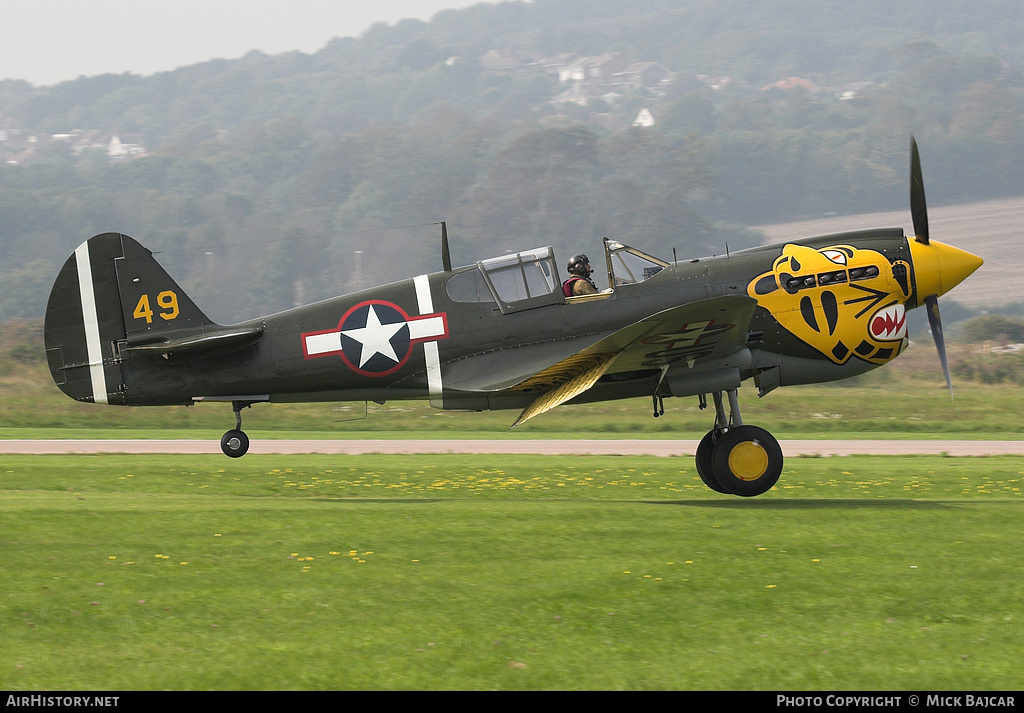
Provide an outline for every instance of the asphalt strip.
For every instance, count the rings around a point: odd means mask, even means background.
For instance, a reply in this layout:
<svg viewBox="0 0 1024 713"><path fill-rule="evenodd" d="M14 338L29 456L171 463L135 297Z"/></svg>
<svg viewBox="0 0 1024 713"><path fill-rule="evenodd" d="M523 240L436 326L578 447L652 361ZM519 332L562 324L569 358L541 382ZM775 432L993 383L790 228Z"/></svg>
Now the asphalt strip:
<svg viewBox="0 0 1024 713"><path fill-rule="evenodd" d="M249 454L315 454L354 455L375 453L390 454L504 454L693 456L699 442L695 440L330 440L284 440L263 439L251 441ZM1024 455L1024 441L862 440L789 440L780 442L785 456L906 455L992 456L1001 455ZM220 454L219 442L215 440L152 440L130 439L105 440L54 439L50 440L0 440L0 454L92 454L107 453Z"/></svg>

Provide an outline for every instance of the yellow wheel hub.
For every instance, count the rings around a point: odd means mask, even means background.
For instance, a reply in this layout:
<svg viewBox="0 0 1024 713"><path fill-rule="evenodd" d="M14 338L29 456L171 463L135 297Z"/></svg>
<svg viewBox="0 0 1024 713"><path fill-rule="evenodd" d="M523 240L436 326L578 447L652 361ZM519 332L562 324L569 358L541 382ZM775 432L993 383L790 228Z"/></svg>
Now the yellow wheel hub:
<svg viewBox="0 0 1024 713"><path fill-rule="evenodd" d="M741 480L748 481L755 481L764 475L768 469L769 459L768 454L764 447L757 441L745 441L736 445L729 453L728 462L730 470L734 476Z"/></svg>

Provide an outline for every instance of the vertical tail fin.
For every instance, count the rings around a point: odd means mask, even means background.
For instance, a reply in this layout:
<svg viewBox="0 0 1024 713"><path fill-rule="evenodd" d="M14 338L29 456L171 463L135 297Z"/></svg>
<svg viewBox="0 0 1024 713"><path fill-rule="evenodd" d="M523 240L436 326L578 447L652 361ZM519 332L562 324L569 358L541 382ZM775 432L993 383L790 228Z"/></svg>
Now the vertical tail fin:
<svg viewBox="0 0 1024 713"><path fill-rule="evenodd" d="M202 328L212 323L153 258L152 253L130 237L114 232L95 236L79 246L62 267L51 290L45 315L44 338L49 368L56 383L67 395L78 400L98 403L125 404L125 393L121 351L129 345L165 338L168 333L191 328Z"/></svg>

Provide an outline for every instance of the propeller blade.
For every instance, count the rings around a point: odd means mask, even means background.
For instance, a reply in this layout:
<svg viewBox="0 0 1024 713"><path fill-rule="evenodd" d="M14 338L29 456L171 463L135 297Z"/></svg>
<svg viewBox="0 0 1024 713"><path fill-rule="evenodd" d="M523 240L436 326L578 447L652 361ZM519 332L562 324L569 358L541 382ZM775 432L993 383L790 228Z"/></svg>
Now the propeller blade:
<svg viewBox="0 0 1024 713"><path fill-rule="evenodd" d="M929 244L929 233L927 211L918 146L915 138L911 135L911 167L910 200L912 217L916 240L925 245Z"/></svg>
<svg viewBox="0 0 1024 713"><path fill-rule="evenodd" d="M953 393L951 378L946 351L940 316L937 297L933 294L925 298L925 303L931 331L937 348L947 385L952 399Z"/></svg>

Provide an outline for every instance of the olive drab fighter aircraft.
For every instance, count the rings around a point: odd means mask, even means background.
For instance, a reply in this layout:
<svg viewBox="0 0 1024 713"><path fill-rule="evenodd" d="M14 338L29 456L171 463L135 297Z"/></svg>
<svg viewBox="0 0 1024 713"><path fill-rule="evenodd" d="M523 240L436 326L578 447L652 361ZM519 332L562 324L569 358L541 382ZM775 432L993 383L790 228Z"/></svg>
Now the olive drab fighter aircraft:
<svg viewBox="0 0 1024 713"><path fill-rule="evenodd" d="M136 240L118 233L99 234L80 245L62 266L50 295L45 316L45 346L49 368L59 388L74 399L103 405L176 405L212 401L232 404L236 424L220 441L227 456L243 456L250 442L241 428L241 409L263 402L427 400L442 410L522 409L515 425L566 402L579 403L641 396L651 398L655 415L661 415L665 397L696 397L703 409L712 395L715 419L696 451L696 468L704 483L717 492L742 496L762 495L776 483L783 469L782 449L770 432L741 420L737 389L751 378L761 397L779 386L831 381L863 373L895 359L908 345L906 311L925 306L949 385L937 300L983 264L977 256L930 239L917 145L911 140L911 210L915 236L905 236L902 227L867 230L797 240L711 257L666 261L614 240L604 239L604 260L610 287L595 294L565 297L554 251L545 246L452 269L445 229L442 223L442 270L230 326L214 324Z"/></svg>

